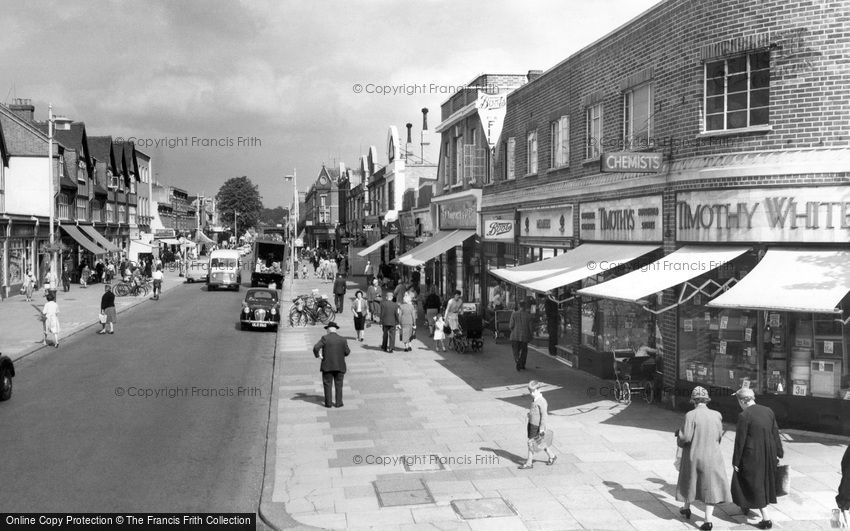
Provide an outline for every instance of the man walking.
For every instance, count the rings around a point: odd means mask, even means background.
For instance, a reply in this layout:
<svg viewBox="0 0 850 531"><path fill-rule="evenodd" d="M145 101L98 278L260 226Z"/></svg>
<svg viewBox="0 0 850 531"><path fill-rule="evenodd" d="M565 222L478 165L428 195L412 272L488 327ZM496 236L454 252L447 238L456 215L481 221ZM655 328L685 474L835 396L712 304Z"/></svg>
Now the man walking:
<svg viewBox="0 0 850 531"><path fill-rule="evenodd" d="M153 300L159 300L160 294L162 289L163 273L161 267L157 267L155 271L152 273L153 285Z"/></svg>
<svg viewBox="0 0 850 531"><path fill-rule="evenodd" d="M336 279L333 286L333 292L335 300L336 312L341 314L343 311L343 307L344 299L346 292L346 282L342 274L337 274Z"/></svg>
<svg viewBox="0 0 850 531"><path fill-rule="evenodd" d="M377 278L373 278L370 286L367 288L366 297L370 314L370 320L380 324L381 304L382 298L381 289L379 285L379 281Z"/></svg>
<svg viewBox="0 0 850 531"><path fill-rule="evenodd" d="M322 376L324 395L324 404L325 408L335 407L339 408L343 407L343 381L346 370L345 357L349 356L350 350L346 339L337 334L339 327L335 322L331 321L325 327L327 334L320 339L313 347L314 356L321 360L320 369ZM332 402L332 384L335 389L335 402Z"/></svg>
<svg viewBox="0 0 850 531"><path fill-rule="evenodd" d="M527 309L527 303L524 301L520 303L519 308L512 313L509 323L510 331L510 338L517 371L525 370L526 361L528 350L528 344L532 338L532 318Z"/></svg>
<svg viewBox="0 0 850 531"><path fill-rule="evenodd" d="M364 275L366 276L367 288L368 290L368 286L371 286L374 275L373 267L370 260L367 259L366 264L364 270Z"/></svg>
<svg viewBox="0 0 850 531"><path fill-rule="evenodd" d="M395 336L396 330L399 326L398 313L398 306L393 299L393 293L388 291L384 296L381 306L380 316L383 330L381 349L391 354L394 350L395 344Z"/></svg>

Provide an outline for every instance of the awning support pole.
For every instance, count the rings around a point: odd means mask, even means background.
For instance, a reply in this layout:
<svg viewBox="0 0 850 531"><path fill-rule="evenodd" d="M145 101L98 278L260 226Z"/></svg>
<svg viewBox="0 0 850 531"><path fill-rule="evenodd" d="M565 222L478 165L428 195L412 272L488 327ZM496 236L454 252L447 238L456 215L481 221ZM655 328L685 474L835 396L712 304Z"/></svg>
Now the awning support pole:
<svg viewBox="0 0 850 531"><path fill-rule="evenodd" d="M651 309L644 305L643 309L655 315L659 314L674 308L688 301L700 293L705 295L711 299L720 293L726 291L737 282L737 278L730 278L725 283L721 284L712 279L709 279L699 286L695 286L689 282L685 282L681 291L678 302L658 310ZM688 286L694 289L688 296L685 296ZM709 292L707 288L712 285L716 287L713 291Z"/></svg>

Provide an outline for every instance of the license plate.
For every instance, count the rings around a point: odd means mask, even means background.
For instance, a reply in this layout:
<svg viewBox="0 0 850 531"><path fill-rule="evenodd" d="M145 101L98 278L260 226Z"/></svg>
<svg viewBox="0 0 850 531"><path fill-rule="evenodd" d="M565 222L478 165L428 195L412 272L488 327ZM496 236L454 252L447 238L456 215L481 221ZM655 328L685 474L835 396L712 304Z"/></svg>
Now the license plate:
<svg viewBox="0 0 850 531"><path fill-rule="evenodd" d="M257 327L262 327L260 328L267 327L267 323L252 323L252 326Z"/></svg>

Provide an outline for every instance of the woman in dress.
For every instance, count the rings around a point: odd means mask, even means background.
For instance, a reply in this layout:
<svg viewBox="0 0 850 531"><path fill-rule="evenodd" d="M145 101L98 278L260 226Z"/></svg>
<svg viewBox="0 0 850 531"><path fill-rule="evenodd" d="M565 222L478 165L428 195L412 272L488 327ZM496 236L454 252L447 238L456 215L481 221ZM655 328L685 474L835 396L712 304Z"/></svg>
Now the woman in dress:
<svg viewBox="0 0 850 531"><path fill-rule="evenodd" d="M27 302L32 301L32 297L35 284L35 278L32 272L32 270L28 270L24 277L23 282L25 296Z"/></svg>
<svg viewBox="0 0 850 531"><path fill-rule="evenodd" d="M110 284L105 284L104 287L105 291L101 300L101 313L106 316L105 322L102 323L102 329L96 333L101 334L114 334L114 324L116 320L115 297Z"/></svg>
<svg viewBox="0 0 850 531"><path fill-rule="evenodd" d="M59 338L60 326L58 318L59 308L58 310L58 305L55 301L55 297L52 293L48 293L47 297L47 301L44 306L42 311L44 323L44 330L43 345L47 345L47 340L48 334L52 334L54 340L53 344L55 348L59 348Z"/></svg>
<svg viewBox="0 0 850 531"><path fill-rule="evenodd" d="M519 467L519 469L529 469L533 468L533 458L535 453L541 449L544 450L548 457L547 465L553 465L557 459L551 448L543 443L544 437L548 429L548 403L542 395L540 388L542 387L538 381L533 380L528 383L528 390L532 398L532 402L527 416L528 420L527 422L528 454L526 462Z"/></svg>
<svg viewBox="0 0 850 531"><path fill-rule="evenodd" d="M416 311L412 303L412 298L410 292L405 292L403 296L403 301L399 308L399 323L401 327L401 340L404 346L404 351L411 351L410 343L412 339L415 327Z"/></svg>
<svg viewBox="0 0 850 531"><path fill-rule="evenodd" d="M365 325L367 306L366 300L363 297L363 293L361 290L357 290L355 294L355 298L352 304L352 311L354 315L354 324L357 340L362 342L364 339L363 337Z"/></svg>
<svg viewBox="0 0 850 531"><path fill-rule="evenodd" d="M707 404L710 400L707 390L699 385L693 389L691 400L695 408L686 414L683 428L676 431L678 447L683 448L677 487L677 500L685 502L680 512L686 519L690 519L691 513L690 504L695 501L705 502L705 521L699 529L710 531L713 527L712 517L715 504L731 501L720 445L723 433L721 413L708 409Z"/></svg>

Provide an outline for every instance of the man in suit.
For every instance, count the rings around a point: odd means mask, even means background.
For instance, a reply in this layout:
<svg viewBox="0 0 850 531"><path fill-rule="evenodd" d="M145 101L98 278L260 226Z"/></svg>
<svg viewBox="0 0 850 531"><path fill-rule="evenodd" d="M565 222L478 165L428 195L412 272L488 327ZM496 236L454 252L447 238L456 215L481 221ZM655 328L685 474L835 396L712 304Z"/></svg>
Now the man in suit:
<svg viewBox="0 0 850 531"><path fill-rule="evenodd" d="M382 350L391 353L394 351L395 341L395 332L399 325L398 315L399 311L397 303L393 299L393 293L388 291L385 295L381 303L381 322L383 330L382 341Z"/></svg>
<svg viewBox="0 0 850 531"><path fill-rule="evenodd" d="M335 401L332 406L339 408L343 407L343 381L346 370L345 357L349 356L350 350L346 339L337 334L339 327L335 322L331 321L325 327L327 334L320 339L313 348L314 355L321 360L320 368L322 375L324 394L324 406L329 409L332 405L332 383L335 388Z"/></svg>
<svg viewBox="0 0 850 531"><path fill-rule="evenodd" d="M346 282L342 274L337 274L333 287L334 298L335 298L336 313L342 313L343 311L344 298L347 289Z"/></svg>
<svg viewBox="0 0 850 531"><path fill-rule="evenodd" d="M370 320L380 324L381 302L382 298L381 289L379 285L379 280L373 277L371 285L367 289L366 297L369 309L370 316Z"/></svg>
<svg viewBox="0 0 850 531"><path fill-rule="evenodd" d="M525 370L526 361L528 350L528 343L532 340L533 328L532 316L527 310L527 303L524 301L519 304L519 308L511 314L509 323L510 331L510 338L517 371Z"/></svg>

